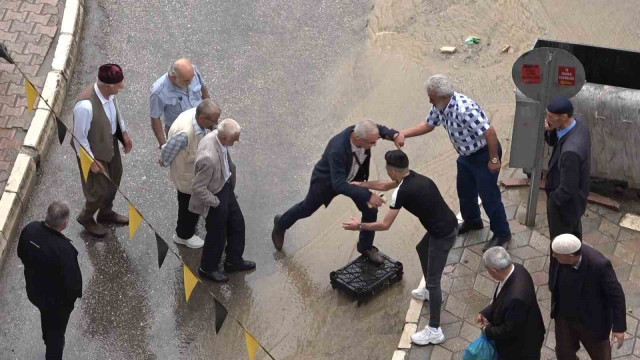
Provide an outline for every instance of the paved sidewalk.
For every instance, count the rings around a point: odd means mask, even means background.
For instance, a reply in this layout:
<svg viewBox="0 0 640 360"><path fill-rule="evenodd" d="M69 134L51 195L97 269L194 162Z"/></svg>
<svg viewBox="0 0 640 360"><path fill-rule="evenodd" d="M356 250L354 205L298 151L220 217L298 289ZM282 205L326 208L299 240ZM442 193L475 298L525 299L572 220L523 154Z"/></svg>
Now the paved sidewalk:
<svg viewBox="0 0 640 360"><path fill-rule="evenodd" d="M13 0L0 0L0 41L6 45L12 58L24 73L28 75L38 90L42 90L51 62L52 53L54 49L53 44L60 25L64 6L64 0L31 0L27 1ZM15 67L0 59L0 195L4 189L12 168L31 122L31 116L26 109L26 104L24 80Z"/></svg>
<svg viewBox="0 0 640 360"><path fill-rule="evenodd" d="M495 288L495 283L488 276L482 265L482 244L490 236L488 226L483 230L460 236L450 254L449 262L442 280L443 298L442 327L447 339L444 344L436 346L412 347L405 359L413 360L422 359L440 360L462 359L466 346L480 335L480 330L475 323L475 318L480 310L487 306ZM623 214L590 203L583 219L583 241L601 252L611 260L618 277L625 291L627 308L627 339L621 349L613 351L613 359L640 359L640 344L638 326L640 319L640 233L620 227L618 223ZM547 329L542 355L542 359L555 359L554 349L555 343L553 322L549 319L550 307L550 293L547 286L549 259L549 235L545 211L546 198L544 191L540 193L536 226L533 230L524 226L527 188L503 190L503 199L514 237L508 248L514 261L524 265L531 274L536 286L537 295ZM429 307L425 302L418 323L418 330L422 330L429 320ZM590 359L582 349L579 353L580 359Z"/></svg>

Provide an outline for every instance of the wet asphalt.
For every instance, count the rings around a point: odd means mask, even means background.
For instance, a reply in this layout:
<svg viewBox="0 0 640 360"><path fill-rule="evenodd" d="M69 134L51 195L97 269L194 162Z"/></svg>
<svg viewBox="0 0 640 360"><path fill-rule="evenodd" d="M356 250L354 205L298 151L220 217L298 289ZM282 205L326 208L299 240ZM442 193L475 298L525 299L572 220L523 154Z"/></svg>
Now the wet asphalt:
<svg viewBox="0 0 640 360"><path fill-rule="evenodd" d="M77 247L84 281L83 298L77 302L66 333L65 359L246 359L245 341L240 327L229 317L220 334L215 335L213 295L217 297L276 359L390 359L399 339L408 303L408 291L418 283L420 275L413 245L423 231L410 220L399 220L398 232L378 235L380 249L405 262L405 279L358 307L353 300L329 286L329 273L356 257L357 233L341 231L339 223L358 212L348 199L336 199L327 210L323 209L288 232L284 252L275 252L270 237L273 215L282 212L305 196L312 168L330 137L346 126L350 104L337 98L325 81L335 68L366 47L366 19L372 5L369 1L214 1L88 0L85 6L85 22L77 63L61 119L69 125L75 95L95 78L99 64L113 61L123 66L127 88L117 97L135 147L124 159L122 189L158 232L194 271L198 267L201 252L171 244L177 211L176 193L164 170L156 164L159 152L149 125L149 86L165 72L173 59L186 55L198 66L214 99L223 106L222 118L232 117L244 127L240 142L231 151L238 168L237 194L245 217L247 234L245 258L257 261L257 271L232 275L228 285L198 284L189 303L184 300L181 262L170 253L159 270L154 233L144 222L133 241L128 240L128 227L110 227L108 237L98 240L85 233L73 219L65 233ZM0 276L0 359L42 359L44 352L37 309L26 298L21 264L12 244ZM73 218L84 205L78 170L70 145L53 143L47 159L40 166L37 184L22 216L22 224L43 219L46 207L53 200L64 199L71 205ZM118 195L114 210L127 213L127 202ZM378 165L388 144L381 144L374 152ZM198 232L204 238L203 220ZM268 358L260 350L257 359Z"/></svg>

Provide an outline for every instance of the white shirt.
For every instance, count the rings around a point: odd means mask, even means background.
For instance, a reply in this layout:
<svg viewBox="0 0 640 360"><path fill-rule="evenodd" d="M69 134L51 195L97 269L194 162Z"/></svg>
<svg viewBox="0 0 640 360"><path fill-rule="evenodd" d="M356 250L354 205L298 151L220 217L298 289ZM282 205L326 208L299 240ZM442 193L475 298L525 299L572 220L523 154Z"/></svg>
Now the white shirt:
<svg viewBox="0 0 640 360"><path fill-rule="evenodd" d="M223 168L225 178L225 182L228 181L231 176L231 174L228 159L228 150L226 146L222 145L216 133L216 139L220 145L222 149L223 153L224 165L224 170Z"/></svg>
<svg viewBox="0 0 640 360"><path fill-rule="evenodd" d="M352 164L350 172L348 176L347 181L351 181L354 179L358 172L361 164L365 161L366 157L365 149L356 147L351 141L351 147L352 153L356 156L352 156Z"/></svg>
<svg viewBox="0 0 640 360"><path fill-rule="evenodd" d="M496 294L496 298L497 297L502 289L503 286L509 278L513 272L515 268L515 266L511 264L512 268L508 275L503 280L499 282Z"/></svg>
<svg viewBox="0 0 640 360"><path fill-rule="evenodd" d="M74 118L74 124L73 133L77 140L74 140L75 148L79 149L80 144L84 148L91 157L94 157L88 141L88 135L93 117L93 112L90 100L82 100L75 105L73 110ZM113 95L106 99L99 90L96 83L94 85L94 89L103 106L106 115L110 122L111 126L112 134L115 134L117 128L116 123L116 114L118 107ZM120 127L122 132L126 131L125 123L122 115L120 112Z"/></svg>

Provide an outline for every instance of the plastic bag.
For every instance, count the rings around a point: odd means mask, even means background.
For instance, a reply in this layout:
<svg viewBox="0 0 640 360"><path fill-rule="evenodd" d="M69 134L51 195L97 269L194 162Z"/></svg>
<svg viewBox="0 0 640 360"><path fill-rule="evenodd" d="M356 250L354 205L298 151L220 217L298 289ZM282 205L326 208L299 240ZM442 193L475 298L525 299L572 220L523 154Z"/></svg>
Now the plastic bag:
<svg viewBox="0 0 640 360"><path fill-rule="evenodd" d="M467 346L466 350L463 357L463 360L498 360L498 355L493 342L486 338L483 332L482 335Z"/></svg>

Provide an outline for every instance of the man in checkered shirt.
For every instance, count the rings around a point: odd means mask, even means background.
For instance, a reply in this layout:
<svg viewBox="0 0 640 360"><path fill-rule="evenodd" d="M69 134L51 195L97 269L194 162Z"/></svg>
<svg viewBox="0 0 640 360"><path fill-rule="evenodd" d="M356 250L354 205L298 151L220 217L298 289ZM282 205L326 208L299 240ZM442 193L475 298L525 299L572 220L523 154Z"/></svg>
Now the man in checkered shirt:
<svg viewBox="0 0 640 360"><path fill-rule="evenodd" d="M501 165L502 150L495 131L480 106L465 95L455 92L450 80L446 75L438 74L429 78L425 85L432 107L425 121L401 132L394 142L399 146L404 146L404 139L429 133L437 126L441 125L447 130L450 139L459 156L457 160L457 188L463 221L458 233L463 234L472 230L478 230L484 228L477 199L479 194L486 213L490 220L490 226L493 236L485 245L484 250L496 246L505 246L512 239L497 180Z"/></svg>
<svg viewBox="0 0 640 360"><path fill-rule="evenodd" d="M205 241L195 234L199 218L199 214L188 211L192 193L192 182L195 175L195 159L200 140L204 137L207 130L211 130L217 125L221 112L220 106L210 99L204 99L197 107L189 109L181 113L172 124L168 133L169 137L167 142L161 147L161 157L158 162L161 167L169 167L169 176L177 189L178 209L178 215L174 242L192 248L201 248Z"/></svg>

